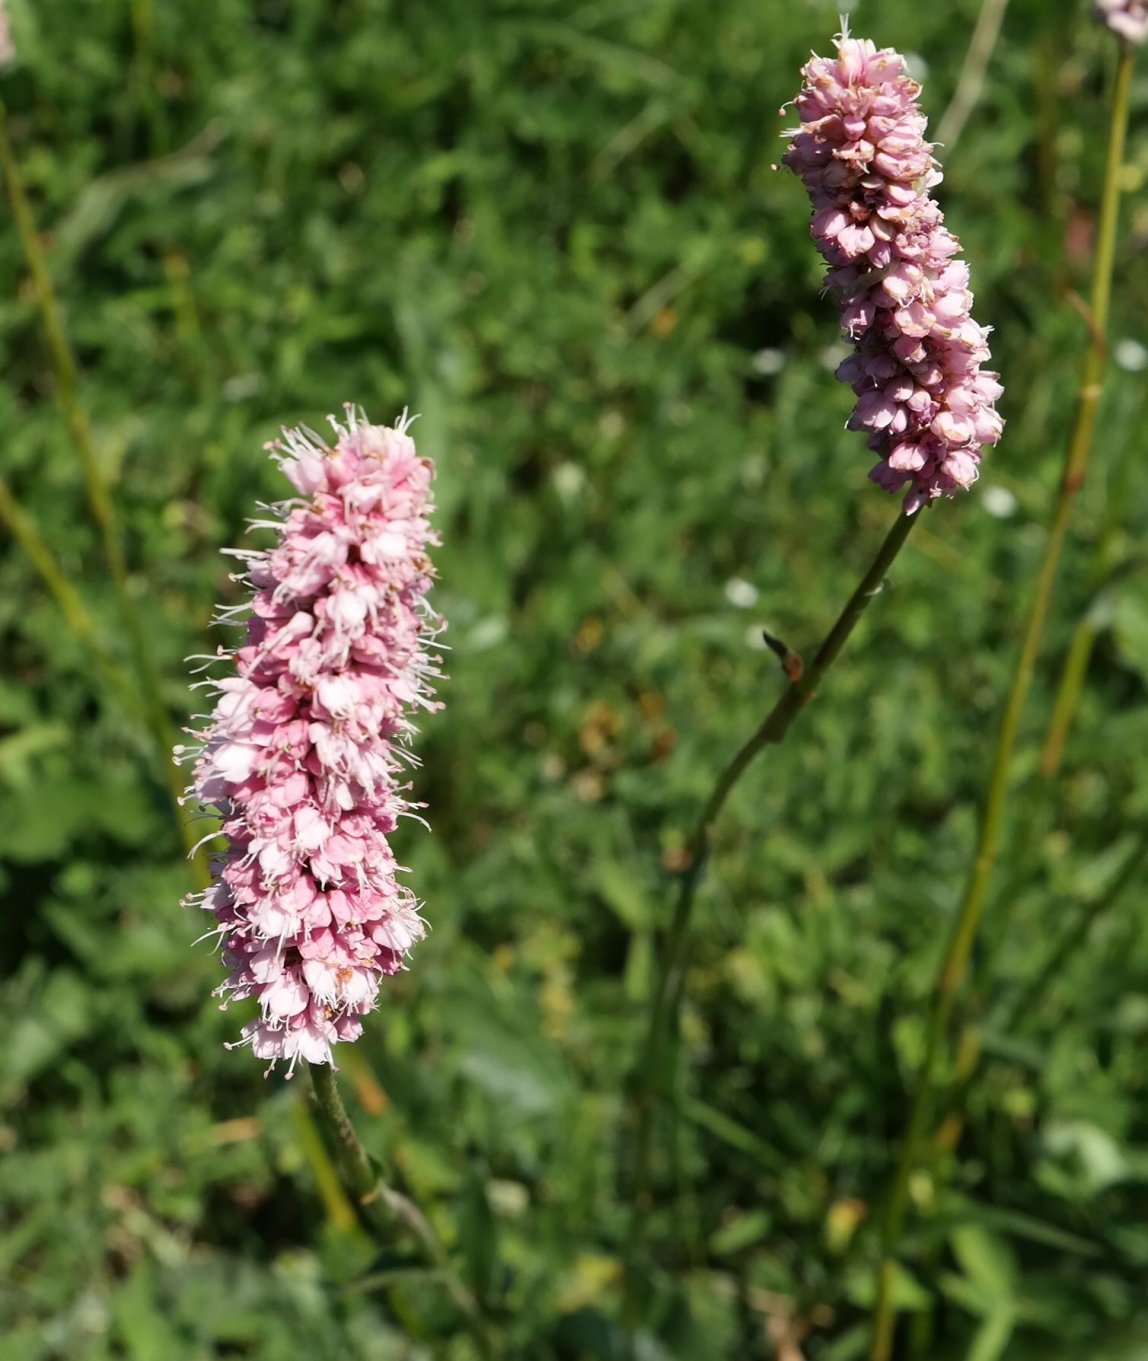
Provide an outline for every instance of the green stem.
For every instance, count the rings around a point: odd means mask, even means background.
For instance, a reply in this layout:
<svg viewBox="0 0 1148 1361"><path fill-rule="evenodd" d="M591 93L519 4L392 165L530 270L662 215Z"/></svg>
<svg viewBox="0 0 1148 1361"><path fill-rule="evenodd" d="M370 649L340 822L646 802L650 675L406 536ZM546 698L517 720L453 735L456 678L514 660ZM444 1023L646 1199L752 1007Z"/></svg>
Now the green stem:
<svg viewBox="0 0 1148 1361"><path fill-rule="evenodd" d="M136 98L146 125L150 152L154 156L161 154L161 138L159 134L159 105L155 80L155 27L152 0L129 0L134 43L132 76L136 89Z"/></svg>
<svg viewBox="0 0 1148 1361"><path fill-rule="evenodd" d="M1129 502L1132 481L1139 472L1140 441L1134 436L1126 440L1121 456L1117 461L1107 489L1106 505L1093 551L1092 571L1094 598L1077 625L1066 656L1040 758L1040 771L1047 778L1054 777L1060 766L1065 746L1080 700L1093 650L1102 630L1112 621L1108 587L1131 563L1114 560L1114 551L1118 546L1124 511ZM1148 414L1148 390L1144 391L1131 427L1137 433Z"/></svg>
<svg viewBox="0 0 1148 1361"><path fill-rule="evenodd" d="M405 1229L416 1239L426 1259L440 1271L453 1301L467 1321L467 1325L484 1359L494 1355L484 1322L475 1299L453 1272L445 1249L430 1223L412 1200L387 1185L380 1170L363 1147L343 1103L332 1068L325 1064L310 1064L309 1068L313 1084L316 1113L329 1141L342 1179L365 1230L384 1248L392 1245L396 1230Z"/></svg>
<svg viewBox="0 0 1148 1361"><path fill-rule="evenodd" d="M296 1141L303 1153L325 1210L327 1220L339 1230L350 1231L358 1225L358 1216L348 1197L341 1177L334 1164L331 1148L320 1132L313 1103L300 1094L300 1098L292 1103L291 1111Z"/></svg>
<svg viewBox="0 0 1148 1361"><path fill-rule="evenodd" d="M998 39L1008 0L983 0L980 11L952 99L936 125L935 141L950 157L971 113L981 97L989 64Z"/></svg>
<svg viewBox="0 0 1148 1361"><path fill-rule="evenodd" d="M1022 1018L1038 1012L1048 988L1059 975L1067 962L1083 944L1095 923L1114 906L1137 877L1148 850L1148 829L1146 825L1109 885L1095 900L1084 905L1076 919L1063 934L1035 975L991 1021L992 1031L1006 1035L1012 1033ZM956 1146L962 1129L968 1094L983 1056L979 1027L966 1022L961 1029L950 1113L942 1126L946 1133L945 1146L950 1149ZM1071 910L1071 904L1052 903L1047 917L1056 919ZM921 1319L933 1320L929 1311L918 1311L911 1319L911 1333L919 1331ZM981 971L987 975L992 969L981 963ZM910 1358L918 1356L910 1344Z"/></svg>
<svg viewBox="0 0 1148 1361"><path fill-rule="evenodd" d="M908 1127L881 1231L881 1252L870 1361L889 1361L897 1311L892 1296L896 1248L904 1228L911 1175L919 1164L928 1127L938 1057L951 1019L955 993L964 979L1001 842L1014 748L1048 612L1075 499L1084 479L1091 452L1107 351L1105 341L1111 293L1123 153L1127 128L1133 51L1123 44L1116 80L1092 289L1090 340L1077 401L1076 414L1050 530L995 749L987 795L979 825L975 853L962 902L956 915L934 987L927 1017L924 1056L915 1083Z"/></svg>
<svg viewBox="0 0 1148 1361"><path fill-rule="evenodd" d="M31 277L55 375L56 394L83 471L87 497L130 644L148 726L157 750L160 767L182 840L190 853L196 842L195 834L181 810L183 783L171 760L173 732L161 697L158 674L131 590L117 517L100 470L87 414L78 395L78 372L16 158L7 130L7 112L0 98L0 161L17 230Z"/></svg>
<svg viewBox="0 0 1148 1361"><path fill-rule="evenodd" d="M888 570L919 515L899 514L871 564L808 667L785 690L773 708L724 769L704 805L687 848L687 865L680 882L674 913L658 963L642 1060L636 1076L637 1132L635 1142L635 1192L630 1239L632 1247L638 1243L648 1208L654 1087L660 1081L667 1032L675 1030L684 973L682 959L694 901L711 844L718 815L747 768L766 747L781 742L798 715L815 696L816 690L841 650L871 599L879 592Z"/></svg>
<svg viewBox="0 0 1148 1361"><path fill-rule="evenodd" d="M1091 615L1087 615L1077 624L1064 664L1040 758L1040 771L1047 778L1053 777L1059 768L1068 734L1082 693L1089 663L1100 630Z"/></svg>
<svg viewBox="0 0 1148 1361"><path fill-rule="evenodd" d="M20 546L45 584L73 633L89 650L97 669L132 710L138 706L138 698L126 677L100 642L94 622L82 599L65 574L40 533L36 524L17 502L6 482L0 477L0 520Z"/></svg>
<svg viewBox="0 0 1148 1361"><path fill-rule="evenodd" d="M1139 874L1148 851L1148 827L1141 832L1113 880L1105 890L1084 907L1076 921L1069 926L1040 969L1011 1005L999 1028L1007 1033L1012 1030L1023 1017L1036 1011L1047 989L1085 941L1095 923L1120 899Z"/></svg>

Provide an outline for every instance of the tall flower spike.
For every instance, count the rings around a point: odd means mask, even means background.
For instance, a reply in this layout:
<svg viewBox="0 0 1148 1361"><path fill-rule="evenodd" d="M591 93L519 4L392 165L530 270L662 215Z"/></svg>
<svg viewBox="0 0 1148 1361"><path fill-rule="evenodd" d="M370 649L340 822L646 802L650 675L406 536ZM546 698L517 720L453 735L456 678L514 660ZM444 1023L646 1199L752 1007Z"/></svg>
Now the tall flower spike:
<svg viewBox="0 0 1148 1361"><path fill-rule="evenodd" d="M996 375L980 369L989 356L986 330L972 321L968 266L955 258L960 243L943 225L943 214L928 192L943 178L924 136L926 121L917 104L920 86L907 75L904 59L894 51L843 35L836 40L836 58L813 57L802 70L804 85L794 103L802 123L782 161L803 180L814 206L810 233L830 267L825 282L841 308L843 331L856 350L836 371L858 397L848 428L869 432L869 447L881 457L869 476L889 492L908 487L904 505L907 514L939 496L951 496L976 481L982 446L998 442L1003 423L992 405L1003 391Z"/></svg>
<svg viewBox="0 0 1148 1361"><path fill-rule="evenodd" d="M235 674L204 683L219 697L199 736L190 794L218 810L227 842L213 887L188 901L212 911L229 973L218 994L259 1000L261 1015L243 1028L241 1042L269 1061L329 1063L333 1044L358 1038L385 975L394 974L426 928L412 892L396 881L397 865L387 839L401 815L414 807L405 796L413 711L438 709L430 688L441 660L431 649L442 624L425 599L434 574L425 549L438 541L430 529L432 463L417 456L405 417L393 428L362 424L348 406L346 427L333 420L333 448L311 432L293 431L269 446L300 497L271 508L274 519L252 523L276 531L278 543L266 553L231 550L247 567L237 578L253 591L242 643L231 653ZM234 622L228 609L217 622Z"/></svg>
<svg viewBox="0 0 1148 1361"><path fill-rule="evenodd" d="M1141 44L1148 36L1148 0L1094 0L1092 9L1093 17L1105 24L1120 37L1133 44Z"/></svg>

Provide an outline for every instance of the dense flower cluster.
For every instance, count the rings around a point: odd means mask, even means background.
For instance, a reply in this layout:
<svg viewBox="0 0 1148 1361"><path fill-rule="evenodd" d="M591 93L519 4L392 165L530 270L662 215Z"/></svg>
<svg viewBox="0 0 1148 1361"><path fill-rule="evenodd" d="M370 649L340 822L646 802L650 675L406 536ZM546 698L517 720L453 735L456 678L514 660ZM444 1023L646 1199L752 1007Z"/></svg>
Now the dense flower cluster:
<svg viewBox="0 0 1148 1361"><path fill-rule="evenodd" d="M836 58L812 58L803 69L803 87L794 104L802 121L783 160L804 181L813 205L811 234L830 267L825 281L841 307L844 333L857 347L837 371L859 398L848 426L870 433L869 445L881 458L869 476L890 492L908 486L904 509L910 513L934 498L968 488L977 478L982 446L997 443L1003 426L993 404L1002 391L996 375L980 369L989 356L986 330L972 321L968 266L955 258L960 243L944 226L942 213L928 192L941 178L917 103L920 87L907 75L904 60L897 52L844 36L838 39Z"/></svg>
<svg viewBox="0 0 1148 1361"><path fill-rule="evenodd" d="M260 1059L330 1063L333 1043L357 1039L384 976L395 973L426 928L411 890L396 881L397 866L387 838L409 808L403 776L414 708L437 709L429 688L440 660L430 648L441 623L425 601L434 574L425 549L437 541L428 525L432 463L418 457L405 418L394 428L362 424L348 407L346 427L332 421L337 436L332 449L309 432L293 431L271 447L300 497L273 508L275 518L255 525L276 530L278 542L267 552L235 552L247 565L240 579L253 590L243 640L231 655L236 674L207 682L219 699L199 736L191 793L219 811L228 845L212 888L191 900L214 913L228 975L219 993L259 1001L262 1014L241 1032Z"/></svg>
<svg viewBox="0 0 1148 1361"><path fill-rule="evenodd" d="M1148 36L1148 0L1094 0L1092 12L1094 17L1105 24L1119 36L1134 44L1142 43Z"/></svg>

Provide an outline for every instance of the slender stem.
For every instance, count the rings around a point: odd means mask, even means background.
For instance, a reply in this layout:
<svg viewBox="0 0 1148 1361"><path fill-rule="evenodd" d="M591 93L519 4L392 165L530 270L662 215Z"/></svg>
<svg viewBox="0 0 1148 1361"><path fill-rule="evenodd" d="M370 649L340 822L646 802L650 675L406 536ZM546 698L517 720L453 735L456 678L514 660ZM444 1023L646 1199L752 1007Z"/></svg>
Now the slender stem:
<svg viewBox="0 0 1148 1361"><path fill-rule="evenodd" d="M1005 1008L1001 1017L992 1021L994 1031L1007 1034L1013 1031L1022 1018L1038 1011L1048 987L1060 974L1065 964L1083 944L1095 923L1115 905L1138 876L1148 851L1148 829L1146 825L1110 883L1096 899L1085 905L1046 958L1045 963ZM966 1023L961 1029L954 1075L951 1111L936 1135L936 1146L949 1151L956 1147L962 1132L968 1093L983 1055L979 1027ZM930 1311L920 1311L912 1316L912 1332L920 1331L922 1319L932 1321ZM1058 918L1061 914L1061 905L1053 904L1048 916ZM910 1345L910 1358L917 1356Z"/></svg>
<svg viewBox="0 0 1148 1361"><path fill-rule="evenodd" d="M1093 278L1091 338L1053 518L994 753L986 800L979 823L976 849L962 902L955 918L933 990L926 1025L925 1052L914 1087L908 1127L881 1231L881 1254L870 1361L889 1361L897 1309L891 1295L895 1269L894 1254L904 1226L911 1176L920 1161L928 1125L938 1058L951 1018L955 994L965 976L1003 834L1005 805L1009 789L1012 758L1042 636L1075 498L1083 482L1092 448L1097 409L1107 355L1105 341L1111 290L1123 151L1127 126L1133 52L1123 43L1113 99L1112 117Z"/></svg>
<svg viewBox="0 0 1148 1361"><path fill-rule="evenodd" d="M1135 437L1127 439L1107 488L1106 507L1095 541L1092 557L1092 587L1094 598L1078 623L1065 658L1051 716L1041 752L1040 771L1047 779L1055 776L1062 761L1064 749L1079 703L1093 650L1102 630L1111 623L1112 607L1107 588L1130 563L1119 561L1119 534L1133 479L1139 472L1139 441ZM1148 392L1143 392L1131 429L1139 432L1148 413Z"/></svg>
<svg viewBox="0 0 1148 1361"><path fill-rule="evenodd" d="M311 1175L323 1204L327 1220L341 1231L350 1231L358 1225L358 1217L333 1161L331 1150L320 1132L313 1103L300 1093L298 1099L291 1103L291 1113L295 1137L310 1168Z"/></svg>
<svg viewBox="0 0 1148 1361"><path fill-rule="evenodd" d="M4 480L0 477L0 519L23 550L48 589L72 631L88 647L96 669L109 688L117 693L128 711L138 716L141 702L139 695L127 676L101 642L94 622L82 598L68 579L31 517L23 510ZM190 854L195 842L190 823L175 800L178 794L169 780L168 786L184 843ZM202 854L192 857L192 874L199 887L207 887L212 876L207 860ZM166 775L167 753L161 753Z"/></svg>
<svg viewBox="0 0 1148 1361"><path fill-rule="evenodd" d="M1021 1018L1036 1011L1047 989L1084 942L1096 922L1117 902L1136 879L1148 853L1148 828L1144 828L1108 887L1091 902L1084 906L1075 922L1071 924L1051 951L1042 967L1022 990L1009 1008L1001 1027L1006 1033L1016 1026Z"/></svg>
<svg viewBox="0 0 1148 1361"><path fill-rule="evenodd" d="M131 709L138 706L138 698L129 682L100 641L95 624L82 598L72 585L43 538L34 520L23 510L4 480L0 477L0 520L23 550L51 594L72 632L88 648L97 667L107 682L115 688Z"/></svg>
<svg viewBox="0 0 1148 1361"><path fill-rule="evenodd" d="M840 652L868 604L879 591L893 561L920 515L909 516L902 513L898 516L872 562L804 673L790 684L767 715L721 773L700 814L688 846L688 862L679 884L674 912L658 962L642 1059L636 1078L635 1196L631 1226L631 1245L638 1243L648 1206L654 1086L661 1081L666 1033L675 1029L684 972L682 961L693 904L713 838L716 821L727 799L751 763L768 745L780 743L801 711L814 697L818 686Z"/></svg>
<svg viewBox="0 0 1148 1361"><path fill-rule="evenodd" d="M989 64L999 35L1008 0L983 0L953 97L936 125L935 140L950 155L972 111L981 97Z"/></svg>
<svg viewBox="0 0 1148 1361"><path fill-rule="evenodd" d="M131 0L129 4L134 42L132 76L141 113L146 124L150 151L153 156L160 154L161 149L158 125L160 108L155 81L155 27L152 0Z"/></svg>
<svg viewBox="0 0 1148 1361"><path fill-rule="evenodd" d="M171 760L173 731L161 697L158 676L145 631L132 594L117 516L100 470L87 413L78 394L78 369L68 340L54 287L30 208L19 165L8 134L6 108L0 98L0 159L13 215L31 277L56 379L56 396L82 467L88 500L130 645L148 726L155 744L163 778L183 841L190 853L196 842L195 834L181 811L183 783Z"/></svg>
<svg viewBox="0 0 1148 1361"><path fill-rule="evenodd" d="M1089 614L1077 624L1064 664L1040 758L1040 771L1047 778L1054 776L1059 768L1068 734L1083 690L1089 664L1099 631L1096 622Z"/></svg>
<svg viewBox="0 0 1148 1361"><path fill-rule="evenodd" d="M428 1261L443 1273L442 1278L454 1302L462 1314L483 1357L492 1357L491 1343L475 1299L453 1272L445 1249L430 1223L412 1200L387 1185L380 1170L363 1147L344 1105L331 1066L313 1063L310 1067L315 1099L315 1110L332 1148L341 1177L364 1227L381 1246L390 1246L398 1229L405 1229L415 1238Z"/></svg>
<svg viewBox="0 0 1148 1361"><path fill-rule="evenodd" d="M909 1319L908 1361L930 1361L934 1354L934 1337L935 1319L931 1310L916 1310ZM955 1084L962 1090L971 1080L981 1056L981 1034L978 1026L967 1024L963 1027L954 1065ZM952 1151L960 1138L961 1124L959 1113L954 1112L938 1127L934 1142L938 1151ZM923 1264L925 1280L935 1279L943 1257L944 1243L935 1239L927 1247Z"/></svg>

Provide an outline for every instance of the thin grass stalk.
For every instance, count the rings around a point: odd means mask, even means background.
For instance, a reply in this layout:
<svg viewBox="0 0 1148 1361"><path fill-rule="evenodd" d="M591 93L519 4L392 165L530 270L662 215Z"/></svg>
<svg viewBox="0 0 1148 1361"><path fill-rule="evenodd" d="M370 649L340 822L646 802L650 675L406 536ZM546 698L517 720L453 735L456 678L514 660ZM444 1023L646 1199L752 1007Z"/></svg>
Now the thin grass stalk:
<svg viewBox="0 0 1148 1361"><path fill-rule="evenodd" d="M630 1237L632 1249L641 1241L650 1192L650 1163L655 1087L662 1083L668 1039L676 1033L684 977L683 956L695 899L721 810L746 770L766 747L780 743L799 714L811 700L872 598L879 592L892 563L920 515L899 514L873 560L808 667L792 681L766 717L723 770L702 809L688 845L686 868L680 881L674 912L658 959L642 1059L635 1078L636 1129L634 1163L634 1193Z"/></svg>
<svg viewBox="0 0 1148 1361"><path fill-rule="evenodd" d="M1044 963L1027 985L1018 991L1000 1019L992 1018L993 1031L1010 1034L1023 1016L1037 1013L1050 986L1060 974L1065 964L1083 944L1095 924L1115 906L1140 873L1148 852L1148 827L1144 827L1108 887L1093 901L1086 904L1049 953ZM937 1150L950 1152L956 1148L963 1131L968 1096L984 1056L980 1026L967 1021L961 1029L953 1078L953 1091L948 1113L933 1139ZM918 1311L911 1317L909 1361L924 1361L929 1353L913 1340L919 1336L931 1337L932 1315L927 1311ZM934 1248L931 1254L935 1263L938 1255Z"/></svg>
<svg viewBox="0 0 1148 1361"><path fill-rule="evenodd" d="M889 1361L897 1311L892 1296L896 1250L905 1225L910 1179L921 1159L928 1128L938 1061L950 1023L955 995L965 976L1001 843L1014 748L1048 614L1073 507L1090 460L1107 350L1105 342L1112 284L1122 165L1128 120L1133 50L1122 43L1114 90L1092 289L1090 337L1070 440L1050 529L997 740L970 873L934 985L927 1018L924 1056L915 1082L908 1128L880 1233L881 1252L870 1361Z"/></svg>
<svg viewBox="0 0 1148 1361"><path fill-rule="evenodd" d="M162 777L184 845L191 853L197 839L181 809L182 779L169 760L174 734L160 694L159 679L143 625L132 596L118 519L99 467L88 416L78 393L78 372L7 127L7 110L0 98L0 159L13 215L31 278L56 380L56 396L82 468L88 501L130 646L146 722L155 744Z"/></svg>
<svg viewBox="0 0 1148 1361"><path fill-rule="evenodd" d="M935 1356L935 1319L931 1310L916 1310L910 1315L908 1331L908 1361L932 1361ZM962 1092L973 1077L981 1054L981 1036L979 1028L972 1024L966 1024L963 1028L954 1067L956 1083ZM955 1148L960 1136L961 1120L958 1115L948 1117L937 1129L934 1139L934 1146L938 1152L950 1151ZM944 1255L944 1243L938 1240L929 1242L925 1256L924 1273L926 1279L935 1279Z"/></svg>
<svg viewBox="0 0 1148 1361"><path fill-rule="evenodd" d="M934 141L950 156L973 110L981 98L990 62L998 40L1008 0L983 0L953 96L937 124Z"/></svg>
<svg viewBox="0 0 1148 1361"><path fill-rule="evenodd" d="M1113 548L1117 538L1132 481L1138 470L1139 440L1128 439L1109 489L1107 506L1093 553L1094 598L1078 623L1067 651L1040 759L1041 774L1050 780L1059 770L1068 736L1078 709L1093 651L1101 633L1111 622L1110 588L1120 574L1132 565L1127 561L1114 561ZM1140 429L1148 412L1148 395L1147 391L1139 404L1132 428Z"/></svg>
<svg viewBox="0 0 1148 1361"><path fill-rule="evenodd" d="M1100 624L1090 610L1078 623L1067 652L1040 758L1040 771L1043 776L1050 779L1058 772L1063 756L1064 749L1082 694L1093 650L1100 631Z"/></svg>
<svg viewBox="0 0 1148 1361"><path fill-rule="evenodd" d="M1070 925L1050 952L1044 964L1016 997L1008 1009L1001 1028L1007 1032L1014 1028L1021 1018L1036 1011L1050 986L1060 974L1066 964L1083 944L1094 926L1121 898L1138 877L1148 856L1148 827L1144 827L1109 886L1091 902L1084 905L1078 917Z"/></svg>
<svg viewBox="0 0 1148 1361"><path fill-rule="evenodd" d="M69 628L88 650L102 678L120 697L132 712L138 710L139 700L133 686L100 641L95 624L83 600L71 583L42 536L35 522L20 505L4 480L0 477L0 520L26 555L59 608Z"/></svg>
<svg viewBox="0 0 1148 1361"><path fill-rule="evenodd" d="M73 634L84 644L102 681L118 696L128 712L138 717L142 716L140 696L129 678L100 641L95 624L82 598L70 582L32 519L23 509L4 480L0 478L0 520L24 552L51 594ZM194 848L195 839L189 820L175 801L173 805L183 842L190 855ZM192 855L192 875L198 886L206 887L210 880L210 872L205 856ZM166 784L170 795L173 782Z"/></svg>
<svg viewBox="0 0 1148 1361"><path fill-rule="evenodd" d="M414 1237L427 1261L438 1270L451 1298L465 1319L467 1327L483 1358L494 1358L492 1343L476 1299L454 1272L444 1246L424 1214L411 1199L390 1187L362 1144L343 1103L332 1067L327 1064L308 1064L313 1086L315 1112L333 1153L342 1180L363 1227L381 1247L391 1248L397 1231L405 1230Z"/></svg>
<svg viewBox="0 0 1148 1361"><path fill-rule="evenodd" d="M136 98L146 127L150 152L154 156L161 154L160 109L155 80L155 26L152 0L129 0L134 49L132 64L132 78L136 88Z"/></svg>

